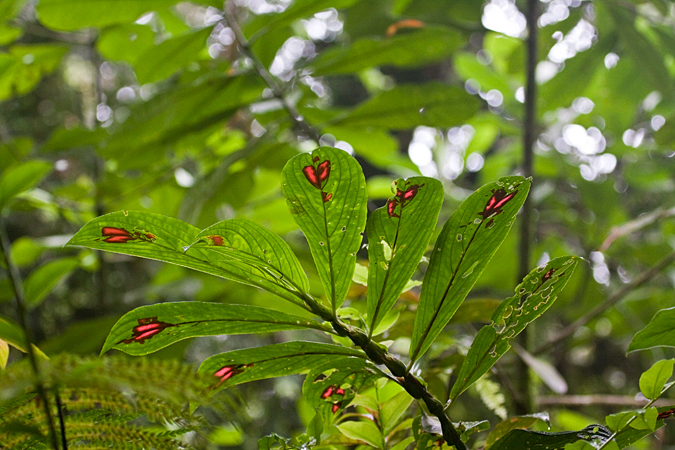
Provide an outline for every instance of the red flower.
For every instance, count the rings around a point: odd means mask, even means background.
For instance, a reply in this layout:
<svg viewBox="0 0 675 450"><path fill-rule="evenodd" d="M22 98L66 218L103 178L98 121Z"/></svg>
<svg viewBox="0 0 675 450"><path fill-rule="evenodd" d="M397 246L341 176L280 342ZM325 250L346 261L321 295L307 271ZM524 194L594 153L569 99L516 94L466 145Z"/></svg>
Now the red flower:
<svg viewBox="0 0 675 450"><path fill-rule="evenodd" d="M307 179L314 187L318 189L322 189L323 183L329 178L331 166L331 162L328 160L326 160L321 163L315 168L311 165L305 166L302 170L304 174Z"/></svg>

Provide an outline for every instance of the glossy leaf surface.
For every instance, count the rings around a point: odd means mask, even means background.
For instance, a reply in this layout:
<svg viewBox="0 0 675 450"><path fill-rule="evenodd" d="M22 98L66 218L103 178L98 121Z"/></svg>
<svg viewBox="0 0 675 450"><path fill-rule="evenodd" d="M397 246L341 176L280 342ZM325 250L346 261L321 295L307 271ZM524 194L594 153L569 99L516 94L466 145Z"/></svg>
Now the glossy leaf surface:
<svg viewBox="0 0 675 450"><path fill-rule="evenodd" d="M376 425L372 421L366 420L361 421L346 421L337 426L341 433L353 440L362 441L376 448L386 448L384 442L384 438Z"/></svg>
<svg viewBox="0 0 675 450"><path fill-rule="evenodd" d="M424 353L452 317L508 233L520 208L524 202L529 190L530 182L521 176L502 178L497 182L490 183L480 188L464 201L445 224L436 242L425 277L413 331L410 353L411 360L415 360Z"/></svg>
<svg viewBox="0 0 675 450"><path fill-rule="evenodd" d="M367 229L369 262L367 299L368 311L368 321L371 331L375 329L392 307L415 271L426 248L437 221L443 198L443 185L437 180L426 177L414 177L406 180L399 180L395 188L397 193L388 200L385 206L374 211L368 219Z"/></svg>
<svg viewBox="0 0 675 450"><path fill-rule="evenodd" d="M285 166L282 172L282 189L289 208L294 218L306 236L327 296L334 309L338 308L344 300L354 272L356 253L359 249L366 220L366 193L365 180L360 167L356 160L343 150L323 147L308 154L301 154L291 159Z"/></svg>
<svg viewBox="0 0 675 450"><path fill-rule="evenodd" d="M199 229L176 219L156 214L128 211L123 211L100 216L84 225L67 244L78 245L90 248L158 260L171 263L265 289L293 302L300 302L285 283L277 282L271 275L266 277L257 267L231 259L224 259L214 252L194 247L185 250L198 239Z"/></svg>
<svg viewBox="0 0 675 450"><path fill-rule="evenodd" d="M636 334L629 345L628 352L647 349L657 347L675 347L675 308L667 308L657 312L648 325Z"/></svg>
<svg viewBox="0 0 675 450"><path fill-rule="evenodd" d="M184 339L201 336L226 335L252 333L258 333L311 328L324 331L331 331L320 323L282 312L250 305L242 305L196 302L172 302L139 307L124 315L113 327L108 336L101 352L114 348L133 355L144 355L153 352Z"/></svg>
<svg viewBox="0 0 675 450"><path fill-rule="evenodd" d="M362 352L341 346L311 342L294 341L285 343L241 350L237 350L212 356L204 361L199 368L200 373L212 374L214 378L213 389L235 385L256 380L307 372L344 358L365 358Z"/></svg>
<svg viewBox="0 0 675 450"><path fill-rule="evenodd" d="M675 359L670 359L666 360L660 360L653 364L651 368L644 372L641 376L639 382L640 390L647 399L653 400L659 398L666 383L673 373L673 367L675 364Z"/></svg>
<svg viewBox="0 0 675 450"><path fill-rule="evenodd" d="M545 265L533 270L516 289L516 295L503 301L499 308L493 313L492 323L481 328L472 345L457 376L457 380L452 389L450 395L451 400L455 400L459 395L488 371L510 348L510 341L521 332L529 324L545 312L555 301L557 297L569 280L578 262L579 257L561 257L550 261Z"/></svg>

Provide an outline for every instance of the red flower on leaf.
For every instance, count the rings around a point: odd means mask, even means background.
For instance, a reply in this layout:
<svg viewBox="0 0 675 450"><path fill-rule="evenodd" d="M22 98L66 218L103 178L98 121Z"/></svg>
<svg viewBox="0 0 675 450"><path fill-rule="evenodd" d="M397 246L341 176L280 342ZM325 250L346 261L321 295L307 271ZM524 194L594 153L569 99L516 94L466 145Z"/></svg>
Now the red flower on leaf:
<svg viewBox="0 0 675 450"><path fill-rule="evenodd" d="M312 165L305 166L302 170L304 174L307 179L314 187L318 189L322 189L324 182L329 178L331 166L331 162L329 160L325 160L316 167L316 168Z"/></svg>
<svg viewBox="0 0 675 450"><path fill-rule="evenodd" d="M138 325L132 329L132 338L126 339L117 343L121 343L130 344L135 342L143 345L146 340L150 339L165 329L176 326L175 324L159 321L157 317L151 317L149 318L143 318L138 320Z"/></svg>

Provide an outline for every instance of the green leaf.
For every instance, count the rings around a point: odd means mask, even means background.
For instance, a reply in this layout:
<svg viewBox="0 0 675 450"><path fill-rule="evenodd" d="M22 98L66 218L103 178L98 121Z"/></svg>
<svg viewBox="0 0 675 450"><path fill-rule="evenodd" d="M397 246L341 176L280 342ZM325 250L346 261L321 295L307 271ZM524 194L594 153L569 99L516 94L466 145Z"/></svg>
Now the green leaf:
<svg viewBox="0 0 675 450"><path fill-rule="evenodd" d="M452 317L508 233L529 191L530 181L522 177L504 177L498 181L487 184L476 191L464 201L445 224L433 250L423 284L410 347L410 357L414 361L425 352Z"/></svg>
<svg viewBox="0 0 675 450"><path fill-rule="evenodd" d="M251 333L259 333L310 328L330 332L329 328L315 321L274 310L248 305L242 305L196 302L177 302L151 305L137 308L124 315L112 328L101 351L103 353L112 348L134 355L143 355L151 353L184 339L202 336L227 335Z"/></svg>
<svg viewBox="0 0 675 450"><path fill-rule="evenodd" d="M122 211L98 217L84 225L67 244L158 260L179 265L221 277L262 288L278 295L287 300L299 304L298 298L285 282L277 279L272 275L246 263L223 257L214 252L189 246L199 240L199 229L179 220L156 214L128 211Z"/></svg>
<svg viewBox="0 0 675 450"><path fill-rule="evenodd" d="M516 295L503 301L499 308L493 314L492 323L481 328L466 356L450 394L450 398L454 401L460 394L489 370L510 348L510 341L521 332L524 328L547 310L554 302L571 277L579 258L571 256L553 259L546 264L530 272L516 289Z"/></svg>
<svg viewBox="0 0 675 450"><path fill-rule="evenodd" d="M659 398L666 383L673 373L673 367L675 364L675 359L670 359L668 360L660 360L653 364L651 368L646 371L640 376L639 383L640 389L642 393L647 399L654 400Z"/></svg>
<svg viewBox="0 0 675 450"><path fill-rule="evenodd" d="M197 236L195 242L191 244L191 248L202 248L218 254L224 261L230 261L243 267L248 267L253 276L262 276L276 282L288 284L289 288L299 293L308 292L309 288L309 281L300 263L286 242L278 236L265 228L247 219L233 219L222 221L203 230Z"/></svg>
<svg viewBox="0 0 675 450"><path fill-rule="evenodd" d="M257 76L237 76L233 77L211 78L202 82L176 88L161 94L133 109L130 117L116 129L114 133L99 151L104 157L118 161L120 169L137 168L145 168L147 164L157 163L157 151L163 151L165 146L172 144L177 140L226 120L240 107L258 99L266 85ZM135 151L141 149L148 150L143 152Z"/></svg>
<svg viewBox="0 0 675 450"><path fill-rule="evenodd" d="M86 27L102 27L114 24L133 22L146 12L165 8L179 2L178 0L46 0L41 0L36 7L39 18L43 25L56 30L71 31Z"/></svg>
<svg viewBox="0 0 675 450"><path fill-rule="evenodd" d="M24 353L28 351L25 334L23 330L19 325L7 318L0 317L0 339L8 344ZM33 345L33 348L37 355L45 359L49 359L47 357L37 346Z"/></svg>
<svg viewBox="0 0 675 450"><path fill-rule="evenodd" d="M378 449L385 449L384 437L379 429L372 421L366 420L362 421L352 421L344 422L337 426L340 432L351 439L364 442Z"/></svg>
<svg viewBox="0 0 675 450"><path fill-rule="evenodd" d="M435 82L418 85L399 85L372 98L358 106L349 114L345 117L335 121L334 125L346 126L377 127L395 130L409 129L421 125L444 128L449 128L465 121L474 115L480 109L480 102L475 98L462 89Z"/></svg>
<svg viewBox="0 0 675 450"><path fill-rule="evenodd" d="M58 66L64 56L70 48L64 45L48 44L35 44L33 45L13 45L8 53L0 53L0 100L26 94L33 90L44 76L54 71Z"/></svg>
<svg viewBox="0 0 675 450"><path fill-rule="evenodd" d="M413 398L404 390L382 404L380 408L380 419L385 435L390 433L396 426L400 418L407 410L413 401Z"/></svg>
<svg viewBox="0 0 675 450"><path fill-rule="evenodd" d="M63 259L52 260L41 266L32 272L25 281L25 289L26 301L29 306L34 307L41 303L48 294L59 284L67 278L78 265L78 258L61 258Z"/></svg>
<svg viewBox="0 0 675 450"><path fill-rule="evenodd" d="M489 450L520 450L524 449L533 450L555 450L562 449L567 445L581 440L589 442L595 442L600 443L605 441L612 435L611 431L600 425L591 425L581 430L565 432L551 433L517 429L511 431L492 445Z"/></svg>
<svg viewBox="0 0 675 450"><path fill-rule="evenodd" d="M46 162L33 160L12 167L6 170L0 177L0 211L17 195L36 186L52 169L52 165Z"/></svg>
<svg viewBox="0 0 675 450"><path fill-rule="evenodd" d="M543 420L550 428L550 419L548 413L537 413L537 414L512 417L497 424L492 432L488 436L485 445L485 450L487 450L497 441L503 437L512 430L517 429L528 429L538 422Z"/></svg>
<svg viewBox="0 0 675 450"><path fill-rule="evenodd" d="M101 31L100 35L96 42L96 48L102 56L114 61L126 61L133 64L149 49L155 47L153 42L155 35L150 26L133 23L110 27Z"/></svg>
<svg viewBox="0 0 675 450"><path fill-rule="evenodd" d="M0 339L0 368L4 370L6 368L9 356L9 346L8 342L4 341L5 340Z"/></svg>
<svg viewBox="0 0 675 450"><path fill-rule="evenodd" d="M331 49L321 53L309 63L313 76L323 76L329 74L345 74L358 72L370 67L386 65L391 65L401 67L417 67L444 59L464 43L464 39L460 33L447 27L429 27L387 38L362 39L355 42L348 47Z"/></svg>
<svg viewBox="0 0 675 450"><path fill-rule="evenodd" d="M675 307L660 310L656 313L648 325L634 336L628 348L628 352L640 350L644 350L656 347L675 347Z"/></svg>
<svg viewBox="0 0 675 450"><path fill-rule="evenodd" d="M322 147L309 154L297 155L286 164L282 172L282 189L289 208L294 218L306 236L327 296L334 311L341 305L344 300L354 272L356 253L360 249L361 235L365 226L367 210L367 203L365 181L361 168L354 158L342 150Z"/></svg>
<svg viewBox="0 0 675 450"><path fill-rule="evenodd" d="M367 229L369 261L367 301L368 307L368 318L370 330L374 330L394 304L417 267L421 258L425 251L435 227L443 200L443 185L437 180L426 177L415 177L396 182L396 195L390 198L385 206L374 211L368 219Z"/></svg>
<svg viewBox="0 0 675 450"><path fill-rule="evenodd" d="M332 8L338 9L345 8L356 2L358 0L296 0L283 13L261 15L255 18L246 30L254 33L248 41L253 42L268 33L290 24L295 21L302 18L308 17L316 13Z"/></svg>
<svg viewBox="0 0 675 450"><path fill-rule="evenodd" d="M166 40L158 45L147 49L137 60L134 67L138 81L143 84L157 81L167 77L188 64L199 59L201 51L206 49L206 41L212 31L211 27L186 33Z"/></svg>
<svg viewBox="0 0 675 450"><path fill-rule="evenodd" d="M336 362L344 358L365 358L364 354L356 350L341 346L311 342L294 341L285 343L228 352L216 355L206 359L199 368L200 373L212 374L214 378L212 389L227 387L256 380L307 372L319 367L323 367L330 362Z"/></svg>

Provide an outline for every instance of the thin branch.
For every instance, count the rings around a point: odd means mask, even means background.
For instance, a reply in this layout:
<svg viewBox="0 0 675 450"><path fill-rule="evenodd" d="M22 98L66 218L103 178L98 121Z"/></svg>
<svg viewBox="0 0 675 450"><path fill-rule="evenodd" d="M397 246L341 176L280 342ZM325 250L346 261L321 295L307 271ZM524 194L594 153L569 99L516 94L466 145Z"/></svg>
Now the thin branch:
<svg viewBox="0 0 675 450"><path fill-rule="evenodd" d="M49 400L43 382L41 373L38 365L37 358L33 345L33 341L30 330L27 323L26 302L22 280L18 268L15 264L11 256L11 245L5 229L4 221L0 221L0 251L2 251L9 278L14 291L16 302L16 307L19 323L24 332L26 349L32 368L36 378L35 385L43 407L48 426L52 446L53 450L59 450L59 446L51 412Z"/></svg>
<svg viewBox="0 0 675 450"><path fill-rule="evenodd" d="M252 49L249 42L243 32L234 15L226 5L224 12L225 20L233 31L243 54L251 59L258 74L262 78L272 91L275 98L279 100L298 130L320 145L321 134L310 125L291 103L286 100L283 90Z"/></svg>
<svg viewBox="0 0 675 450"><path fill-rule="evenodd" d="M57 412L59 420L61 436L61 441L63 450L68 450L68 446L67 442L66 431L64 420L64 414L63 407L60 396L58 392L58 388L54 387L54 394L57 408Z"/></svg>
<svg viewBox="0 0 675 450"><path fill-rule="evenodd" d="M579 318L574 322L566 327L554 337L535 350L533 354L539 354L548 350L577 331L577 330L608 310L621 300L630 292L656 276L666 267L675 260L675 252L672 252L663 258L654 266L646 270L630 282L626 284L596 307Z"/></svg>

